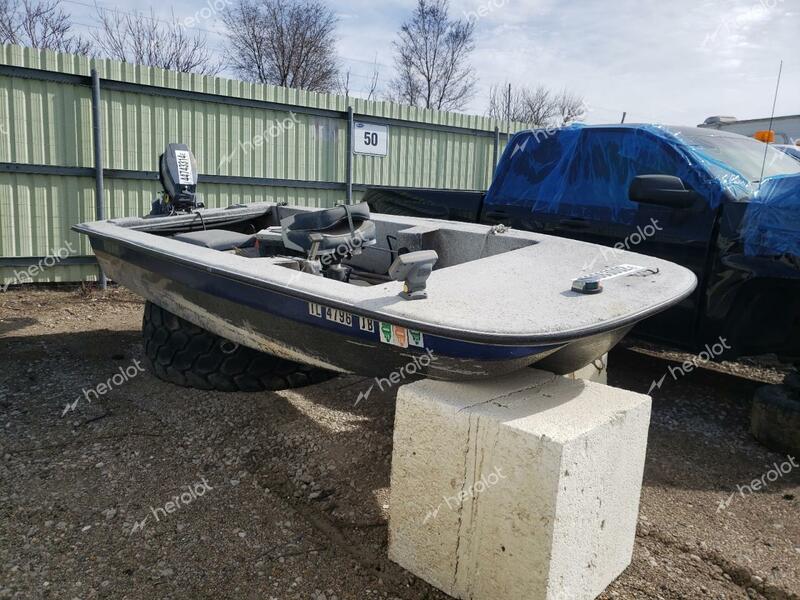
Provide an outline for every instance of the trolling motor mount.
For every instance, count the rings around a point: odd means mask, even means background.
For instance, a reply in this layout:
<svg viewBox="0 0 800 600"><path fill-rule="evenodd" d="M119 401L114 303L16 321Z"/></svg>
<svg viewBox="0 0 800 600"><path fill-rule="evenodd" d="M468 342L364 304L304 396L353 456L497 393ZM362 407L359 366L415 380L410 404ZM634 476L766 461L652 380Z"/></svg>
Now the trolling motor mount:
<svg viewBox="0 0 800 600"><path fill-rule="evenodd" d="M196 159L187 145L183 144L172 143L167 145L165 152L159 157L159 178L163 188L162 196L153 202L151 215L167 215L182 212L191 212L205 206L196 198L196 190L198 182L198 175Z"/></svg>
<svg viewBox="0 0 800 600"><path fill-rule="evenodd" d="M399 255L390 266L389 275L392 280L405 282L400 296L407 300L417 300L427 298L427 281L439 257L437 252L433 250L422 250Z"/></svg>

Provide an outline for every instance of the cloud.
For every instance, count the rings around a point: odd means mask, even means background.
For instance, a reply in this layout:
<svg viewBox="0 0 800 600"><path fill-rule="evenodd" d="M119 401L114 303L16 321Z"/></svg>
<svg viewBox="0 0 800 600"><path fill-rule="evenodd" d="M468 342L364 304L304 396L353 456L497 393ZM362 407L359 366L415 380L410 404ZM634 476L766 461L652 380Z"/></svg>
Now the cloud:
<svg viewBox="0 0 800 600"><path fill-rule="evenodd" d="M583 96L592 107L590 122L616 122L626 110L629 120L695 125L712 114L731 114L743 119L768 115L779 61L787 59L777 114L797 114L796 99L800 94L800 61L796 58L797 14L789 11L794 0L730 0L724 3L710 0L618 0L610 4L607 0L451 0L451 15L462 18L476 14L477 47L473 59L479 80L479 92L466 111L482 114L486 107L490 85L511 81L516 85L545 85L556 90L566 87ZM340 21L337 33L342 66L350 68L354 90L367 87L374 60L378 62L382 87L393 77L393 41L402 22L413 10L417 0L329 0ZM190 16L198 9L195 3L183 0L174 6L177 16ZM224 48L225 35L214 34L213 46ZM129 7L120 0L103 0L105 6ZM156 5L157 13L169 12L169 6Z"/></svg>

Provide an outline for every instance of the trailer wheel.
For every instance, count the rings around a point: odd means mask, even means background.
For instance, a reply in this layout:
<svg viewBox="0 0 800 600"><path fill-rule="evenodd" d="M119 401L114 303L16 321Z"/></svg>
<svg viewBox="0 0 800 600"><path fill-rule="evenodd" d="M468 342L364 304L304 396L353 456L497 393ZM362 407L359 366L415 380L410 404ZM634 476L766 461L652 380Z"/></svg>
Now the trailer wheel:
<svg viewBox="0 0 800 600"><path fill-rule="evenodd" d="M756 390L751 415L751 432L757 440L772 450L796 456L800 453L800 393L787 386L777 385L762 386Z"/></svg>
<svg viewBox="0 0 800 600"><path fill-rule="evenodd" d="M333 373L283 359L236 344L199 327L148 301L145 306L143 321L143 339L146 359L153 373L161 380L185 387L230 392L250 392L288 389L305 386L332 378Z"/></svg>

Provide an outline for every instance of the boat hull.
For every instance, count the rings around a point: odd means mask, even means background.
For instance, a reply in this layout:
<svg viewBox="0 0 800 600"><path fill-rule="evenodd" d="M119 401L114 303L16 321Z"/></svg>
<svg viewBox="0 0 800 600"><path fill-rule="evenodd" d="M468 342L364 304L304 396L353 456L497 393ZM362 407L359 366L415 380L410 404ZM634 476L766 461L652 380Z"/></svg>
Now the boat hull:
<svg viewBox="0 0 800 600"><path fill-rule="evenodd" d="M393 323L383 322L309 301L297 295L281 292L199 267L190 267L112 240L90 236L94 251L106 275L150 301L194 324L233 342L287 359L340 372L355 373L395 383L420 377L454 380L495 377L541 362L541 366L557 373L568 373L578 369L605 353L631 328L625 327L577 339L537 344L511 344L483 343L412 330Z"/></svg>

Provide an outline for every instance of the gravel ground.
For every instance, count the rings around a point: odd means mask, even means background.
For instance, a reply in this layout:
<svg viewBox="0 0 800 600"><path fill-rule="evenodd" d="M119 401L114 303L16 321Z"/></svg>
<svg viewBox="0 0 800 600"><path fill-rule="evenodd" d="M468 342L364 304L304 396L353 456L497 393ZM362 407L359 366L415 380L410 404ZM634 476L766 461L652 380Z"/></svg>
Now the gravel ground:
<svg viewBox="0 0 800 600"><path fill-rule="evenodd" d="M190 390L163 383L141 368L140 326L144 303L124 290L112 289L105 294L73 288L24 289L0 295L0 598L171 598L348 599L391 598L436 600L448 597L387 560L386 547L394 394L373 391L368 402L353 405L367 380L343 376L312 387L278 393L226 394ZM792 470L755 494L741 494L736 490L788 459L754 443L747 430L750 399L758 384L781 380L783 367L767 360L703 367L656 390L636 548L633 563L602 598L800 598L800 469ZM622 348L611 354L610 384L644 393L682 356L647 348ZM121 370L126 373L122 384L110 380Z"/></svg>

